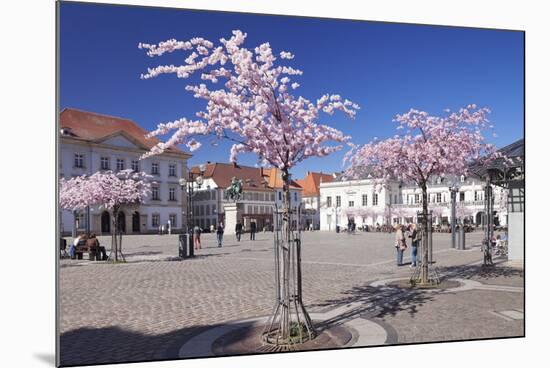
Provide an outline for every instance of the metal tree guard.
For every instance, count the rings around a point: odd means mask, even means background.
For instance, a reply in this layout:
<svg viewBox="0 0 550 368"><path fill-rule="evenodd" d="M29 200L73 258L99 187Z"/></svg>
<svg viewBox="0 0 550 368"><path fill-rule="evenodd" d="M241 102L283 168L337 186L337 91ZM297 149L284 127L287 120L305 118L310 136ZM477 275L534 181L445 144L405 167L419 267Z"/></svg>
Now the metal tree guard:
<svg viewBox="0 0 550 368"><path fill-rule="evenodd" d="M276 292L276 300L273 312L264 329L262 335L263 342L284 349L291 349L294 345L303 343L314 338L316 334L311 319L304 306L302 298L301 265L301 204L296 211L289 209L287 214L276 206L273 217L274 229L275 276ZM290 233L287 241L285 232Z"/></svg>
<svg viewBox="0 0 550 368"><path fill-rule="evenodd" d="M440 278L437 269L433 264L433 256L431 232L432 230L432 212L429 211L425 220L423 219L424 215L421 211L417 213L417 218L422 221L418 221L421 225L422 239L419 251L420 251L421 257L420 261L417 261L417 265L414 270L410 278L410 283L413 285L421 284L423 280L428 280L429 284L436 285L440 283ZM428 252L424 251L428 248Z"/></svg>

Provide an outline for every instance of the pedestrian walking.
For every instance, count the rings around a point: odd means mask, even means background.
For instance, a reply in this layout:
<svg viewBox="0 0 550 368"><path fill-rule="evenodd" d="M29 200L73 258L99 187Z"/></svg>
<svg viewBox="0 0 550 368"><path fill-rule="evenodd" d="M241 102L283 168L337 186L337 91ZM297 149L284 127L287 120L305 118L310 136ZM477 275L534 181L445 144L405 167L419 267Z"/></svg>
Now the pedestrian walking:
<svg viewBox="0 0 550 368"><path fill-rule="evenodd" d="M255 240L256 227L256 223L257 222L253 221L250 226L250 240Z"/></svg>
<svg viewBox="0 0 550 368"><path fill-rule="evenodd" d="M415 225L414 223L410 225L410 232L409 236L411 239L411 263L410 267L416 267L417 265L417 261L418 247L422 238L422 234L421 233L418 229L416 223Z"/></svg>
<svg viewBox="0 0 550 368"><path fill-rule="evenodd" d="M194 249L197 250L201 249L201 242L200 238L201 234L201 229L197 224L193 229L193 233Z"/></svg>
<svg viewBox="0 0 550 368"><path fill-rule="evenodd" d="M243 226L241 222L237 222L236 226L235 227L235 232L238 243L241 239L241 235L243 231Z"/></svg>
<svg viewBox="0 0 550 368"><path fill-rule="evenodd" d="M171 234L171 227L172 225L170 220L168 220L167 225L167 231L170 236Z"/></svg>
<svg viewBox="0 0 550 368"><path fill-rule="evenodd" d="M403 254L406 248L407 248L404 230L403 225L399 224L396 227L395 245L397 253L397 266L402 266L403 262Z"/></svg>
<svg viewBox="0 0 550 368"><path fill-rule="evenodd" d="M223 236L224 230L223 223L220 222L217 227L216 232L218 243L218 247L222 247Z"/></svg>

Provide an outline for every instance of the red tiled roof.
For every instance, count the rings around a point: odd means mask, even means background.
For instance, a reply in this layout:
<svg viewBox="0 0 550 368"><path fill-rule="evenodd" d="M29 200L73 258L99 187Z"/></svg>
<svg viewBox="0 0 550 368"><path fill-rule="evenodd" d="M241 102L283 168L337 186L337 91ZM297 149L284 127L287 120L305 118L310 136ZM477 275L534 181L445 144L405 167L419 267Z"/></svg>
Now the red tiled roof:
<svg viewBox="0 0 550 368"><path fill-rule="evenodd" d="M225 188L230 186L232 177L243 180L243 189L247 190L266 191L270 191L274 189L282 189L282 181L279 170L274 168L269 169L223 163L207 163L205 169L204 178L212 178L220 188ZM296 189L302 188L293 181L291 181L291 188ZM199 173L199 166L195 166L190 169L195 173Z"/></svg>
<svg viewBox="0 0 550 368"><path fill-rule="evenodd" d="M131 139L138 145L145 149L150 149L160 141L155 138L145 138L145 134L149 133L133 121L128 119L79 110L71 108L65 108L60 114L60 128L69 128L71 136L87 141L98 142L104 139L119 133L124 134ZM178 153L185 153L178 148L174 147L167 150L167 152Z"/></svg>
<svg viewBox="0 0 550 368"><path fill-rule="evenodd" d="M332 182L334 179L332 175L314 172L308 172L308 175L303 179L297 180L297 184L302 187L304 191L303 190L302 197L320 196L320 189L319 189L321 181L325 183L328 182Z"/></svg>

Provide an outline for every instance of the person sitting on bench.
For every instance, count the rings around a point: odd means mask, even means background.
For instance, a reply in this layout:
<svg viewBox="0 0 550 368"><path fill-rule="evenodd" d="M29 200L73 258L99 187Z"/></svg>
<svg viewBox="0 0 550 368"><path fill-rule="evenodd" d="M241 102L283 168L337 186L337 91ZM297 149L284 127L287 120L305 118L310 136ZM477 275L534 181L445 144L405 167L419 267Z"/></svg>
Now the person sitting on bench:
<svg viewBox="0 0 550 368"><path fill-rule="evenodd" d="M96 255L96 260L106 260L107 258L105 247L101 246L100 245L99 241L96 236L95 233L91 233L88 240L87 241L87 246L90 252L94 252ZM98 256L101 254L101 257Z"/></svg>

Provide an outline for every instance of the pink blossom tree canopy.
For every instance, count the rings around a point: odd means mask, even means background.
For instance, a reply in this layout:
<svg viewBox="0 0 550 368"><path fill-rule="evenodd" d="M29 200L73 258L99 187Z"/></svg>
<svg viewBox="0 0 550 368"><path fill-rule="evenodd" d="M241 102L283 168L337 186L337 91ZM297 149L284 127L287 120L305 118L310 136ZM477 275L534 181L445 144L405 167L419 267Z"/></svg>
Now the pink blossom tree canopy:
<svg viewBox="0 0 550 368"><path fill-rule="evenodd" d="M62 209L76 210L83 209L89 206L93 206L97 205L109 210L128 204L135 204L142 203L150 193L149 175L141 172L136 173L129 170L125 170L118 173L113 173L112 171L102 172L97 172L90 176L85 175L72 178L68 180L62 178L60 182L60 205Z"/></svg>
<svg viewBox="0 0 550 368"><path fill-rule="evenodd" d="M362 175L367 170L376 176L388 180L400 180L406 182L415 182L421 189L431 177L448 174L453 175L467 174L469 165L474 162L493 157L495 153L495 149L493 145L486 142L482 131L492 127L487 118L490 109L484 108L478 108L474 103L454 112L447 111L447 116L436 116L430 115L426 112L412 109L401 115L397 115L394 120L398 123L397 129L405 133L380 141L375 141L358 148L346 156L350 163L346 175L353 177Z"/></svg>
<svg viewBox="0 0 550 368"><path fill-rule="evenodd" d="M425 232L427 228L426 216L428 212L427 182L435 176L467 174L469 165L496 157L496 152L494 146L486 142L482 131L492 127L487 117L490 111L486 108L479 108L473 103L455 112L447 110L444 116L431 115L426 112L413 109L394 118L398 124L397 129L403 132L385 140L371 142L356 149L345 157L350 164L346 171L347 176L358 177L369 173L385 181L396 180L416 184L422 191L423 222ZM428 282L427 246L424 249L422 268L422 283Z"/></svg>
<svg viewBox="0 0 550 368"><path fill-rule="evenodd" d="M85 175L72 178L67 181L64 177L60 181L60 188L59 199L61 208L71 210L78 210L83 209L89 206L99 206L111 212L112 216L113 249L115 256L115 261L118 260L118 255L119 251L117 247L116 235L118 224L117 218L118 212L122 206L138 204L143 202L151 192L150 176L142 172L134 172L130 170L125 170L118 173L114 173L110 171L103 172L99 171L90 176Z"/></svg>
<svg viewBox="0 0 550 368"><path fill-rule="evenodd" d="M207 101L205 110L197 112L194 119L184 117L171 122L160 124L149 136L161 136L172 132L172 136L165 142L159 142L147 155L158 154L177 144L185 144L192 151L200 147L197 137L209 135L234 141L230 155L230 161L235 163L239 152L254 152L264 164L268 164L286 171L310 156L325 156L341 148L350 138L338 130L319 123L321 111L331 116L338 109L353 119L359 106L337 94L325 94L315 102L291 93L301 85L291 79L302 74L302 71L282 63L293 59L295 55L282 50L276 58L269 43L264 43L251 50L243 47L247 34L236 29L230 39L220 39L219 45L201 38L194 38L188 41L169 40L155 45L140 43L138 48L147 50L147 55L153 57L181 50L190 52L183 65L163 65L148 69L141 77L147 79L170 73L176 74L178 78L187 79L196 73L204 83L186 85L186 90L192 92L195 97ZM326 145L333 141L338 145Z"/></svg>

